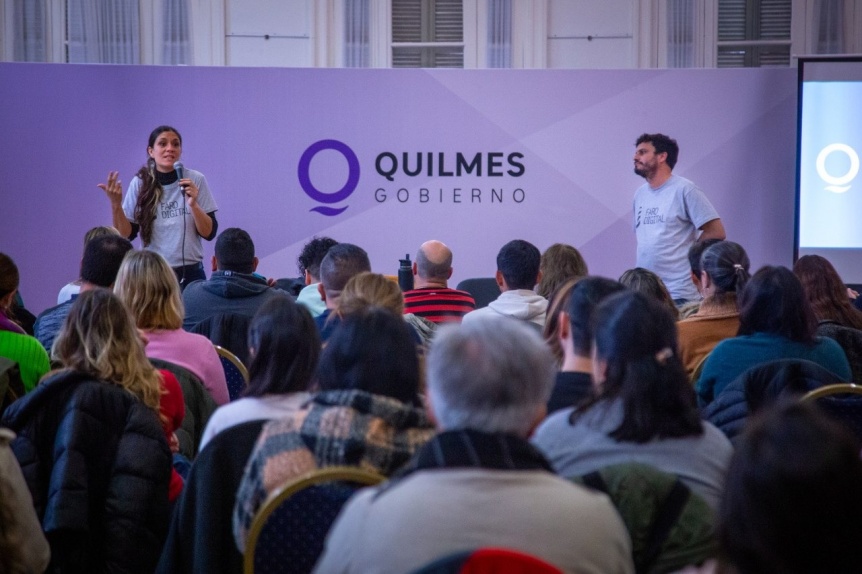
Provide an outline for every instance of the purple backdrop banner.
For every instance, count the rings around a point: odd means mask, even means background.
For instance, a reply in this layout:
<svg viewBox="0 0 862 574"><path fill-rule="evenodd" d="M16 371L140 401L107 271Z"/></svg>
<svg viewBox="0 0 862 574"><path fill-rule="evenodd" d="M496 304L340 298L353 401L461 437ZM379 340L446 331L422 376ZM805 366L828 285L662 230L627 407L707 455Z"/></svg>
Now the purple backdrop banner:
<svg viewBox="0 0 862 574"><path fill-rule="evenodd" d="M400 258L431 237L447 242L455 252L453 281L494 274L497 249L510 239L523 237L543 250L556 241L580 248L593 273L615 277L635 263L630 199L643 180L632 172L634 141L641 132L664 132L678 139L682 151L675 172L698 182L721 214L730 238L746 246L755 267L766 263L791 264L793 245L796 109L796 72L790 69L705 70L395 70L214 68L21 64L0 64L0 175L3 203L0 250L9 253L21 267L21 291L29 308L37 313L54 303L59 288L77 276L85 230L111 221L108 200L96 186L112 170L119 170L125 188L145 158L146 138L153 127L165 123L177 126L184 138L184 166L204 172L217 203L220 228L239 226L251 232L261 261L259 272L272 277L297 276L295 261L301 246L316 233L359 244L368 250L375 271L394 275Z"/></svg>

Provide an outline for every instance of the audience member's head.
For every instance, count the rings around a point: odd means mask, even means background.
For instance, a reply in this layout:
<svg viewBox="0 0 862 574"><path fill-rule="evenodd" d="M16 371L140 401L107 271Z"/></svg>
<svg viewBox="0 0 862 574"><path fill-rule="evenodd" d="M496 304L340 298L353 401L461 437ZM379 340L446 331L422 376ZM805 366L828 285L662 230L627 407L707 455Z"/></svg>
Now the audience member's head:
<svg viewBox="0 0 862 574"><path fill-rule="evenodd" d="M800 281L806 296L818 321L834 321L844 326L856 329L862 329L862 313L851 304L846 291L846 287L835 269L828 260L818 255L806 255L799 258L792 269L794 273Z"/></svg>
<svg viewBox="0 0 862 574"><path fill-rule="evenodd" d="M442 326L436 335L427 360L428 396L438 428L442 431L468 429L489 433L507 433L526 438L546 413L546 405L554 380L555 367L552 354L536 332L527 325L519 321L502 317L483 317L478 320L458 326Z"/></svg>
<svg viewBox="0 0 862 574"><path fill-rule="evenodd" d="M359 273L371 271L370 262L366 251L355 245L347 243L339 243L329 248L320 265L321 295L326 301L327 307L334 308L340 295L350 278Z"/></svg>
<svg viewBox="0 0 862 574"><path fill-rule="evenodd" d="M86 246L91 240L101 236L110 235L120 235L119 231L115 227L109 226L97 226L87 231L84 238L84 246Z"/></svg>
<svg viewBox="0 0 862 574"><path fill-rule="evenodd" d="M14 301L15 295L18 289L20 278L18 269L11 257L4 253L0 253L0 311L8 313Z"/></svg>
<svg viewBox="0 0 862 574"><path fill-rule="evenodd" d="M593 334L592 325L592 316L597 306L608 297L618 292L625 291L626 287L619 282L602 277L595 276L582 278L574 287L571 293L567 310L567 318L569 323L574 354L581 357L591 357Z"/></svg>
<svg viewBox="0 0 862 574"><path fill-rule="evenodd" d="M734 298L743 289L750 278L749 270L750 262L745 250L739 244L729 241L719 241L708 248L703 252L701 260L701 284L704 297L720 302Z"/></svg>
<svg viewBox="0 0 862 574"><path fill-rule="evenodd" d="M524 240L512 240L503 246L497 256L497 276L498 284L506 290L532 290L540 279L541 254L535 246ZM501 279L506 283L501 284Z"/></svg>
<svg viewBox="0 0 862 574"><path fill-rule="evenodd" d="M64 324L53 346L53 355L64 367L90 375L95 379L119 386L127 390L155 411L159 410L161 387L160 375L152 366L147 358L134 321L128 309L116 295L105 289L95 289L82 292L73 302Z"/></svg>
<svg viewBox="0 0 862 574"><path fill-rule="evenodd" d="M789 269L779 266L765 266L756 272L748 282L739 297L740 321L739 335L748 335L756 333L765 333L782 336L793 341L813 344L817 322L800 282Z"/></svg>
<svg viewBox="0 0 862 574"><path fill-rule="evenodd" d="M297 260L298 272L306 278L306 284L318 283L320 279L320 265L330 248L339 243L328 237L313 237L303 248Z"/></svg>
<svg viewBox="0 0 862 574"><path fill-rule="evenodd" d="M181 328L184 314L184 309L176 276L172 269L161 255L150 250L130 251L123 261L117 276L114 291L131 311L136 320L137 327L144 330L163 329L173 330Z"/></svg>
<svg viewBox="0 0 862 574"><path fill-rule="evenodd" d="M560 285L550 299L546 315L545 324L542 333L543 338L548 345L557 361L558 365L562 363L565 355L560 339L559 327L561 319L566 320L565 308L567 309L572 289L579 280L579 278L572 278Z"/></svg>
<svg viewBox="0 0 862 574"><path fill-rule="evenodd" d="M829 420L813 405L793 402L765 412L753 420L737 444L727 475L724 494L719 511L719 541L726 558L739 574L759 574L763 573L804 574L815 572L862 572L862 523L859 519L862 514L862 463L856 443L848 433Z"/></svg>
<svg viewBox="0 0 862 574"><path fill-rule="evenodd" d="M560 286L570 280L586 276L588 272L587 264L578 250L574 247L566 244L556 243L549 247L541 256L540 268L541 278L536 289L536 293L550 300Z"/></svg>
<svg viewBox="0 0 862 574"><path fill-rule="evenodd" d="M671 311L674 317L678 319L678 311L670 294L660 277L653 272L641 267L637 267L626 271L619 277L619 282L630 290L641 293L648 296L662 304Z"/></svg>
<svg viewBox="0 0 862 574"><path fill-rule="evenodd" d="M285 394L306 391L309 387L319 360L321 344L317 329L311 316L305 307L297 304L286 294L273 297L260 307L254 316L249 327L248 342L250 359L249 370L249 383L243 396L258 397L269 394Z"/></svg>
<svg viewBox="0 0 862 574"><path fill-rule="evenodd" d="M215 246L215 256L216 268L220 271L230 271L238 273L249 274L253 273L257 266L258 260L255 254L254 244L250 236L246 231L239 228L227 228L217 238Z"/></svg>
<svg viewBox="0 0 862 574"><path fill-rule="evenodd" d="M593 378L598 391L592 402L578 408L576 416L601 400L620 400L624 417L619 427L607 434L618 441L642 443L657 439L699 435L703 432L700 416L695 406L695 395L678 355L675 319L665 305L642 293L627 291L608 296L596 309L593 316L594 345Z"/></svg>
<svg viewBox="0 0 862 574"><path fill-rule="evenodd" d="M93 286L107 288L114 284L120 267L127 253L133 249L131 242L115 233L98 236L86 243L81 264L81 280Z"/></svg>
<svg viewBox="0 0 862 574"><path fill-rule="evenodd" d="M708 248L722 240L715 238L707 238L709 239L695 241L689 248L687 256L691 271L691 277L692 281L699 291L701 290L701 259L704 252Z"/></svg>
<svg viewBox="0 0 862 574"><path fill-rule="evenodd" d="M417 405L420 385L419 362L414 341L403 318L385 309L370 307L346 316L330 338L321 357L317 375L317 385L320 391L337 390L359 390L396 399L404 403Z"/></svg>
<svg viewBox="0 0 862 574"><path fill-rule="evenodd" d="M431 240L422 244L417 253L414 265L414 273L418 279L416 287L422 287L431 285L446 286L452 272L452 263L453 255L450 249L440 241Z"/></svg>
<svg viewBox="0 0 862 574"><path fill-rule="evenodd" d="M380 307L388 310L399 316L404 313L404 301L403 294L397 283L380 274L368 272L362 272L350 278L341 293L338 305L338 312L342 317L372 306Z"/></svg>
<svg viewBox="0 0 862 574"><path fill-rule="evenodd" d="M653 145L656 154L666 153L667 157L665 161L671 170L674 168L677 162L679 153L679 147L675 139L660 133L651 134L645 133L637 138L635 145L637 146L643 143L648 143Z"/></svg>

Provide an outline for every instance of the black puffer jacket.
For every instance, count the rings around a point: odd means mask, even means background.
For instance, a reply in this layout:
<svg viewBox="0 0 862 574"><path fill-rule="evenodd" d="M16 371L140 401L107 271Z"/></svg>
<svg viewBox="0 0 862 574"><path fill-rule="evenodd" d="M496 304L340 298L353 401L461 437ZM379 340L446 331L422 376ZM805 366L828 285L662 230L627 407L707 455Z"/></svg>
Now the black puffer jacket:
<svg viewBox="0 0 862 574"><path fill-rule="evenodd" d="M32 495L35 507L51 547L51 565L48 572L152 572L158 559L169 522L168 486L171 470L171 455L157 414L125 390L77 372L63 371L43 381L32 392L12 404L4 414L3 423L17 434L12 446Z"/></svg>

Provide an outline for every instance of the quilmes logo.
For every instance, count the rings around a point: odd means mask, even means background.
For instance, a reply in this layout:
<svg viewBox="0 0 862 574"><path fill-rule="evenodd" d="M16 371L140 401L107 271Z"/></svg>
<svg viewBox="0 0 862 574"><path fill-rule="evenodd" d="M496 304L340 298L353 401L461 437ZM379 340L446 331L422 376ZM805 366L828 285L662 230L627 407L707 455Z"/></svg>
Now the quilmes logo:
<svg viewBox="0 0 862 574"><path fill-rule="evenodd" d="M831 192L838 193L846 193L850 188L850 183L855 179L859 172L860 166L860 160L856 151L848 145L840 143L834 143L824 147L819 153L816 159L816 170L820 178L827 184L825 189ZM831 173L827 168L827 160L829 156L836 153L845 155L849 161L849 166L844 174L838 175Z"/></svg>
<svg viewBox="0 0 862 574"><path fill-rule="evenodd" d="M344 143L333 139L319 140L307 148L301 157L298 166L298 177L300 185L305 193L312 199L325 205L315 207L310 210L326 216L335 216L344 212L350 206L336 207L329 207L330 205L343 202L354 192L358 184L360 176L360 164L358 158L351 148ZM347 163L348 171L347 180L342 188L337 191L330 193L324 192L318 189L311 180L310 171L312 161L318 153L325 150L332 150L341 154Z"/></svg>

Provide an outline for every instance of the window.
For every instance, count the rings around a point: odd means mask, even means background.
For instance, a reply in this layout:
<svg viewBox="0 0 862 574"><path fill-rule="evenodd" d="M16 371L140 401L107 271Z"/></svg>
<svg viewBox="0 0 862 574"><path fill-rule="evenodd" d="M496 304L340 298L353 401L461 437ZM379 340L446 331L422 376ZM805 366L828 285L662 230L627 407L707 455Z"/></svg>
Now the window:
<svg viewBox="0 0 862 574"><path fill-rule="evenodd" d="M464 18L462 0L392 0L392 68L464 68Z"/></svg>
<svg viewBox="0 0 862 574"><path fill-rule="evenodd" d="M786 66L790 65L792 0L718 0L718 22L717 67L741 67Z"/></svg>
<svg viewBox="0 0 862 574"><path fill-rule="evenodd" d="M190 0L0 0L0 8L3 12L6 33L12 40L3 44L5 58L15 61L46 62L141 64L192 64Z"/></svg>

